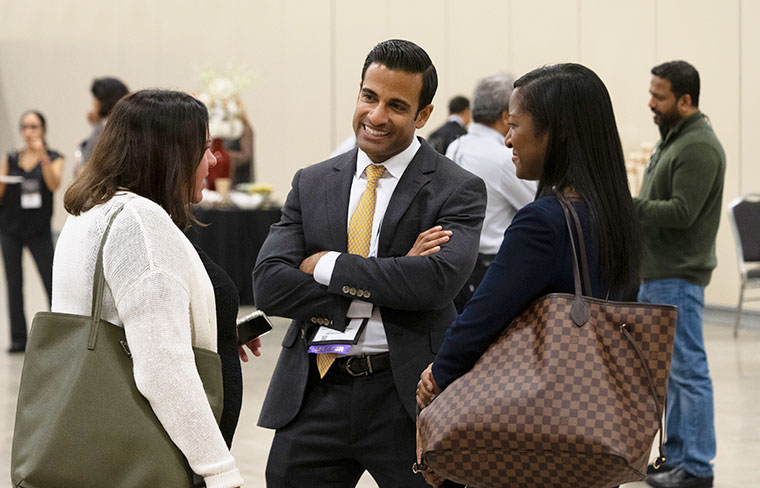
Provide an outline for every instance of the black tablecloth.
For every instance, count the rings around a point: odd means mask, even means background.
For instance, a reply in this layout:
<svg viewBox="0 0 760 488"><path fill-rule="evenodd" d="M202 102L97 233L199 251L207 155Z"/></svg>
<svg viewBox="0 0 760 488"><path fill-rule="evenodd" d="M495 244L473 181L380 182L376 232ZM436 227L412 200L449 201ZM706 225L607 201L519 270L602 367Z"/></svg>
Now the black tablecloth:
<svg viewBox="0 0 760 488"><path fill-rule="evenodd" d="M260 248L268 234L270 226L280 220L280 209L264 210L245 210L236 208L208 209L197 207L194 212L198 220L208 225L204 227L194 225L188 232L188 237L206 252L209 257L226 271L237 287L241 305L250 305L254 304L251 274Z"/></svg>

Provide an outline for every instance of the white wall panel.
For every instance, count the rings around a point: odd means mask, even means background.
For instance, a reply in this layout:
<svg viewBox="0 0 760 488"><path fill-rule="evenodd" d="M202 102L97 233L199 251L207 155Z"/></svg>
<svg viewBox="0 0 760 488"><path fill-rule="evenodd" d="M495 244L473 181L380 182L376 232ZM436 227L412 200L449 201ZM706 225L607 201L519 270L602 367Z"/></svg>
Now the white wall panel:
<svg viewBox="0 0 760 488"><path fill-rule="evenodd" d="M650 72L655 63L655 0L632 2L621 0L581 0L581 62L596 72L607 86L614 108L618 127L625 153L639 150L642 143L655 143L659 135L648 108Z"/></svg>
<svg viewBox="0 0 760 488"><path fill-rule="evenodd" d="M510 49L512 54L511 68L517 77L539 66L564 62L575 62L579 61L578 1L537 0L529 2L510 0L511 15L509 22L511 41Z"/></svg>
<svg viewBox="0 0 760 488"><path fill-rule="evenodd" d="M430 121L430 130L440 125L448 114L448 102L453 96L463 95L471 99L476 82L484 77L500 72L510 72L509 2L501 0L483 0L476 2L462 2L455 0L447 0L446 30L447 34L446 43L445 68L439 72L440 82L436 113L437 119Z"/></svg>

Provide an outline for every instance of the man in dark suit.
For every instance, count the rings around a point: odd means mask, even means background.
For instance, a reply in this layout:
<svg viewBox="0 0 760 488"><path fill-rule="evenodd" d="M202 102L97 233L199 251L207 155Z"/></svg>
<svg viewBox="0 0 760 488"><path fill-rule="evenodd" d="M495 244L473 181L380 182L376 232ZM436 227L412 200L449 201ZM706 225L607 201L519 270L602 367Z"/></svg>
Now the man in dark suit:
<svg viewBox="0 0 760 488"><path fill-rule="evenodd" d="M484 182L439 154L414 133L428 121L437 84L436 70L425 51L409 41L393 40L378 43L365 60L353 122L358 148L297 172L279 222L272 226L253 271L256 305L269 314L293 318L258 421L261 427L277 429L269 456L266 475L268 487L353 487L366 469L382 488L425 487L422 477L412 475L411 465L415 460L415 387L421 371L431 362L455 313L452 301L474 267L485 206Z"/></svg>
<svg viewBox="0 0 760 488"><path fill-rule="evenodd" d="M460 95L452 98L449 103L449 116L445 124L431 133L428 139L428 143L439 152L445 155L449 145L455 140L468 132L467 127L471 120L470 101L465 97Z"/></svg>

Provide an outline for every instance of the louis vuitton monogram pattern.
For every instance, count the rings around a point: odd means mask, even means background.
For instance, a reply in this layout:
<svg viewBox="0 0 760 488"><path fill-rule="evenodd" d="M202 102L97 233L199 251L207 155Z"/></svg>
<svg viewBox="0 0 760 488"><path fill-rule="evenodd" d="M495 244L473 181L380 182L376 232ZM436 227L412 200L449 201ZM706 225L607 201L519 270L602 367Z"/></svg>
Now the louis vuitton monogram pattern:
<svg viewBox="0 0 760 488"><path fill-rule="evenodd" d="M568 319L574 296L567 294L550 294L536 301L506 329L469 372L450 385L419 417L424 462L446 478L478 488L506 487L517 488L567 487L602 488L643 479L652 443L658 429L658 413L642 363L618 326L625 324L646 359L660 404L664 405L672 350L676 313L675 307L635 303L613 302L584 297L590 311L590 320L580 328Z"/></svg>

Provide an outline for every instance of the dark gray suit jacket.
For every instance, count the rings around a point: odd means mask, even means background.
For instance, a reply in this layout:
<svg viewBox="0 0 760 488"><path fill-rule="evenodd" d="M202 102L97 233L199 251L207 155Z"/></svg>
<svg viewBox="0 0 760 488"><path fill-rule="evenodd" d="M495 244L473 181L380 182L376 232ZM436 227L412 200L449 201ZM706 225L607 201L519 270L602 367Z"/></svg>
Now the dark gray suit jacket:
<svg viewBox="0 0 760 488"><path fill-rule="evenodd" d="M422 141L422 145L399 181L383 218L379 239L378 257L370 258L347 254L348 202L357 159L357 149L296 172L279 222L273 225L260 251L253 273L256 306L269 314L294 319L282 342L283 347L257 425L269 428L281 428L295 418L302 404L309 368L306 339L318 322L343 331L347 324L346 313L351 302L357 295L348 294L351 288L364 291L362 299L379 306L389 345L392 372L398 394L411 418L415 416L415 388L421 372L433 359L448 327L456 315L452 301L472 271L477 256L480 232L486 204L486 191L482 180L456 165ZM312 276L297 269L304 258L323 250L344 252L336 261L329 288L317 283ZM406 257L419 234L436 224L454 232L450 240L434 256Z"/></svg>

